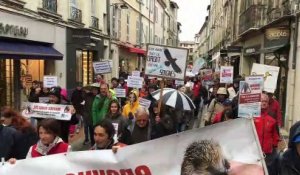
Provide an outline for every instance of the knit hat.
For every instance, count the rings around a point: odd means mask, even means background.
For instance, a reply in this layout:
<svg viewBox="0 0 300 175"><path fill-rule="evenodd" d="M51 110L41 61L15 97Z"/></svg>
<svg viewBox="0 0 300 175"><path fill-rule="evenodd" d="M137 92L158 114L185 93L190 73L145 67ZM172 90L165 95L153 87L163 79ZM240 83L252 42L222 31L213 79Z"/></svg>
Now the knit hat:
<svg viewBox="0 0 300 175"><path fill-rule="evenodd" d="M50 88L49 95L49 96L52 95L56 96L57 98L61 98L61 88L58 86Z"/></svg>

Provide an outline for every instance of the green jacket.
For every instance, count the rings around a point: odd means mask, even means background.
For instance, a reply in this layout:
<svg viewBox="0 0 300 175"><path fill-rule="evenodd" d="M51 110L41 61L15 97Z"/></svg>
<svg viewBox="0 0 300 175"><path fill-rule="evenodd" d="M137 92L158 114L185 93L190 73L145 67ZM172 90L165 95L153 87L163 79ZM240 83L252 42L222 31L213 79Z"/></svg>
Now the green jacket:
<svg viewBox="0 0 300 175"><path fill-rule="evenodd" d="M97 95L94 100L93 103L92 107L92 111L93 125L95 125L103 120L108 112L109 108L109 105L111 101L108 97L103 97L99 95ZM112 97L113 100L116 100L116 97Z"/></svg>

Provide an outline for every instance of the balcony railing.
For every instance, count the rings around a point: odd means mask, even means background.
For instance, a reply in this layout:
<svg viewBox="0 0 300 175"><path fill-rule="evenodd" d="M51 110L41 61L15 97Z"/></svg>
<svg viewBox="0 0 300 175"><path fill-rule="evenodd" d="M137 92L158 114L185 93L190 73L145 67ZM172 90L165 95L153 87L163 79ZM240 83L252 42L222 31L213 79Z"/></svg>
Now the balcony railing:
<svg viewBox="0 0 300 175"><path fill-rule="evenodd" d="M276 8L269 10L267 13L267 22L270 23L275 20L280 18L282 15L281 11L282 12L280 8Z"/></svg>
<svg viewBox="0 0 300 175"><path fill-rule="evenodd" d="M57 13L57 0L43 0L43 9L44 9L51 12L56 13Z"/></svg>
<svg viewBox="0 0 300 175"><path fill-rule="evenodd" d="M239 34L241 34L248 30L252 28L258 28L262 27L265 23L266 10L266 6L264 5L252 5L240 15Z"/></svg>
<svg viewBox="0 0 300 175"><path fill-rule="evenodd" d="M91 27L94 28L98 29L99 27L99 19L97 17L91 16Z"/></svg>
<svg viewBox="0 0 300 175"><path fill-rule="evenodd" d="M74 7L71 7L70 10L70 19L76 21L76 22L80 22L81 24L82 20L82 14L81 10Z"/></svg>

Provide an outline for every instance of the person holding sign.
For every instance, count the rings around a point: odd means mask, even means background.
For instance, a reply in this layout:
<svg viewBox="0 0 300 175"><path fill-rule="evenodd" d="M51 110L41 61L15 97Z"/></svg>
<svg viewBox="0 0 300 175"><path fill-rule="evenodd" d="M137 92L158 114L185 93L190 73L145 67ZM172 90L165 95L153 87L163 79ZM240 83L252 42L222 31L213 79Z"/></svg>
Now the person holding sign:
<svg viewBox="0 0 300 175"><path fill-rule="evenodd" d="M138 91L136 90L132 90L129 94L128 101L126 105L124 106L122 114L123 116L130 119L131 121L134 117L134 115L133 115L140 106L138 99Z"/></svg>

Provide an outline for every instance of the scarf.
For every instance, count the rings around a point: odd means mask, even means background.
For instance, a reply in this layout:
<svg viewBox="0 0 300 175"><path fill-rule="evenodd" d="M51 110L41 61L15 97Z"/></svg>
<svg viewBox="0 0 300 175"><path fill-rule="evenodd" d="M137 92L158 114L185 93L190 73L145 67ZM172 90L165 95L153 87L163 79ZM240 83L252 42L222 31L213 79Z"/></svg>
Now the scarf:
<svg viewBox="0 0 300 175"><path fill-rule="evenodd" d="M57 136L52 143L51 142L48 146L43 144L40 139L39 141L38 141L36 149L37 152L43 155L47 155L49 151L59 143L63 142L63 140L59 137Z"/></svg>

